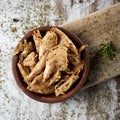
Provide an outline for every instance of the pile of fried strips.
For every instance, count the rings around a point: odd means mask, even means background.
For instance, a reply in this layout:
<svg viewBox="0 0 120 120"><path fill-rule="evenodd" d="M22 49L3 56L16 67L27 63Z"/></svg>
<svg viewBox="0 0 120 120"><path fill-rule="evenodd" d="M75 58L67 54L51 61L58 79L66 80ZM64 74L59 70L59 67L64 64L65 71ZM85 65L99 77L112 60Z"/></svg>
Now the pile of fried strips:
<svg viewBox="0 0 120 120"><path fill-rule="evenodd" d="M32 35L33 39L34 40L26 40L25 38L23 42L19 42L15 50L14 51L14 56L17 55L19 56L19 60L17 64L19 70L21 74L23 79L27 84L27 89L33 92L39 93L42 94L54 94L57 96L59 96L66 93L78 79L79 77L79 73L83 70L84 66L84 60L81 60L81 52L85 49L86 45L82 45L81 47L77 49L75 45L73 43L64 32L63 32L58 28L54 27L49 30L48 30L44 36L42 36L40 31L39 30L35 30Z"/></svg>

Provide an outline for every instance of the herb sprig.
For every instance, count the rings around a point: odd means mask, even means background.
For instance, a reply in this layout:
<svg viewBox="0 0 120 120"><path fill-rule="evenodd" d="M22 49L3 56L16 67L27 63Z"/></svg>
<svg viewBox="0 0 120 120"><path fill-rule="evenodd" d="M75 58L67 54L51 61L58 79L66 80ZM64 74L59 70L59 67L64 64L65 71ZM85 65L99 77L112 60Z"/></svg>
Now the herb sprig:
<svg viewBox="0 0 120 120"><path fill-rule="evenodd" d="M98 55L102 55L112 60L113 60L114 57L115 59L116 53L113 48L112 42L111 41L105 44L103 44L103 47L99 50L97 52Z"/></svg>

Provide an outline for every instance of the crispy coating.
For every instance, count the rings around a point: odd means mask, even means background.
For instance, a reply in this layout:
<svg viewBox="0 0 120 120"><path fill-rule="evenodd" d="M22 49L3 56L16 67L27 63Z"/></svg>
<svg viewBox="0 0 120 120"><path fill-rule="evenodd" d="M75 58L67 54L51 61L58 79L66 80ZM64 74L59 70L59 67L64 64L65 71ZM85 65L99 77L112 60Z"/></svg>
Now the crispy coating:
<svg viewBox="0 0 120 120"><path fill-rule="evenodd" d="M74 66L78 65L80 61L80 57L78 55L74 54L68 54L68 57L69 63L73 65Z"/></svg>
<svg viewBox="0 0 120 120"><path fill-rule="evenodd" d="M29 73L29 72L28 68L24 66L20 61L18 64L17 62L17 65L23 78L25 78Z"/></svg>
<svg viewBox="0 0 120 120"><path fill-rule="evenodd" d="M28 66L30 69L31 71L33 69L36 64L38 60L37 59L38 55L34 52L31 52L23 61L24 66Z"/></svg>
<svg viewBox="0 0 120 120"><path fill-rule="evenodd" d="M28 82L35 78L36 76L36 75L40 74L43 70L45 66L46 59L47 53L45 54L40 58L42 59L38 61L38 62L28 76L25 77L24 81Z"/></svg>
<svg viewBox="0 0 120 120"><path fill-rule="evenodd" d="M49 80L50 81L49 86L50 86L54 84L60 80L61 78L61 73L58 69Z"/></svg>
<svg viewBox="0 0 120 120"><path fill-rule="evenodd" d="M59 45L55 47L50 51L50 52L47 57L46 65L44 73L44 78L45 80L49 78L53 72L57 71L55 70L63 71L67 70L68 65L67 52L68 49L64 46Z"/></svg>
<svg viewBox="0 0 120 120"><path fill-rule="evenodd" d="M62 81L62 85L60 82L59 84L55 86L55 95L58 96L62 94L65 94L65 91L66 93L77 80L79 78L79 74L82 70L84 66L84 61L82 64L78 64L77 66L70 77L68 79L68 76L66 80L65 77Z"/></svg>
<svg viewBox="0 0 120 120"><path fill-rule="evenodd" d="M42 94L50 94L54 93L54 86L53 85L49 86L49 82L42 82L42 78L43 74L41 74L36 77L34 79L30 84L29 82L27 89L29 89L31 91Z"/></svg>
<svg viewBox="0 0 120 120"><path fill-rule="evenodd" d="M62 84L59 86L57 86L59 87L55 89L55 95L58 96L62 94L66 94L65 93L76 81L79 77L78 75L71 75L73 76L69 76L71 77L67 79L69 80L67 80Z"/></svg>
<svg viewBox="0 0 120 120"><path fill-rule="evenodd" d="M48 31L44 37L42 38L41 43L39 49L39 60L43 54L51 49L55 46L57 45L58 41L58 39L56 33L53 31Z"/></svg>
<svg viewBox="0 0 120 120"><path fill-rule="evenodd" d="M42 81L43 77L43 73L40 74L34 78L32 82L31 81L31 85L37 84L37 83Z"/></svg>
<svg viewBox="0 0 120 120"><path fill-rule="evenodd" d="M19 42L13 53L14 56L18 54L22 51L24 50L24 44L21 42Z"/></svg>
<svg viewBox="0 0 120 120"><path fill-rule="evenodd" d="M24 43L24 48L22 52L19 57L21 61L26 57L27 57L28 54L33 51L34 47L35 47L33 43L30 41L29 43L25 38Z"/></svg>
<svg viewBox="0 0 120 120"><path fill-rule="evenodd" d="M76 47L73 43L68 37L68 36L59 29L58 28L54 28L55 33L58 35L59 41L59 45L65 46L69 48L73 53L74 51L74 54L78 55L78 51Z"/></svg>
<svg viewBox="0 0 120 120"><path fill-rule="evenodd" d="M78 53L81 54L82 51L86 49L85 48L89 45L82 45L79 49Z"/></svg>
<svg viewBox="0 0 120 120"><path fill-rule="evenodd" d="M39 30L37 30L33 32L33 38L35 45L37 53L39 53L39 49L42 38L41 34Z"/></svg>

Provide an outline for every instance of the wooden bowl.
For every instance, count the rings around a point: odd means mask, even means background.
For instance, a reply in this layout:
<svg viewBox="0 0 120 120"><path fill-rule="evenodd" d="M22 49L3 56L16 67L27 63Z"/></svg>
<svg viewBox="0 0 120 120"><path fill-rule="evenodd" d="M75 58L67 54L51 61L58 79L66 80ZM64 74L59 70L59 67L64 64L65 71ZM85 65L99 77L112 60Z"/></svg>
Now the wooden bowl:
<svg viewBox="0 0 120 120"><path fill-rule="evenodd" d="M39 102L54 103L63 101L71 97L82 88L87 78L89 69L89 63L88 56L86 50L83 51L81 56L85 63L85 65L83 71L80 73L79 78L69 90L63 95L57 97L54 95L44 95L32 92L27 89L27 85L23 80L23 78L22 78L19 70L17 66L18 60L19 59L18 55L14 56L13 55L12 64L12 69L15 80L17 84L24 93L33 99L39 101ZM78 37L77 37L72 33L63 28L59 27L58 28L62 31L70 38L77 48L79 48L82 44L83 46L83 44ZM49 30L54 26L44 26L46 27L41 27L36 29L40 30L41 34L45 35L43 34L47 33L45 32ZM35 29L33 30L28 33L22 38L21 42L23 42L24 39L28 40L32 40L32 35L34 30L37 30Z"/></svg>

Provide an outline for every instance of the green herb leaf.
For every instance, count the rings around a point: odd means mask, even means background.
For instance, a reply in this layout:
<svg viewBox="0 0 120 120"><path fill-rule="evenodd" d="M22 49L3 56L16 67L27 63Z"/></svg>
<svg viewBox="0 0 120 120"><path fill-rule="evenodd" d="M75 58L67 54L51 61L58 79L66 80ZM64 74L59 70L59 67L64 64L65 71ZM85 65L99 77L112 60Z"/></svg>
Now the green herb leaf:
<svg viewBox="0 0 120 120"><path fill-rule="evenodd" d="M97 52L98 55L102 55L107 57L111 59L112 61L113 59L116 55L116 53L113 49L113 46L111 41L105 44L103 44L103 47L99 50Z"/></svg>

